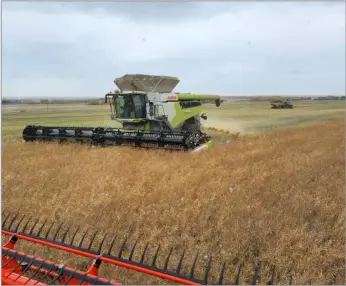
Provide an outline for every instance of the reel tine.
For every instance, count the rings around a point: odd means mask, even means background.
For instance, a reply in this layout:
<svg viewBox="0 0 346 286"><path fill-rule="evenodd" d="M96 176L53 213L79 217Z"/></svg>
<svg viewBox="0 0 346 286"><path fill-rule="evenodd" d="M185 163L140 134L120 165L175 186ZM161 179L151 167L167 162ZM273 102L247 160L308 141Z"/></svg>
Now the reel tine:
<svg viewBox="0 0 346 286"><path fill-rule="evenodd" d="M254 272L252 280L251 285L256 285L257 283L258 277L259 279L259 274L260 264L256 265L254 267Z"/></svg>
<svg viewBox="0 0 346 286"><path fill-rule="evenodd" d="M37 234L38 237L40 237L40 235L47 221L47 219L45 219L45 220L41 226Z"/></svg>
<svg viewBox="0 0 346 286"><path fill-rule="evenodd" d="M199 255L198 251L197 253L194 260L193 264L190 271L190 278L193 278L194 277L194 273L197 261Z"/></svg>
<svg viewBox="0 0 346 286"><path fill-rule="evenodd" d="M69 225L65 233L64 233L62 238L61 243L64 243L68 233L72 225Z"/></svg>
<svg viewBox="0 0 346 286"><path fill-rule="evenodd" d="M165 261L164 268L164 270L167 270L168 265L171 254L172 254L173 248L171 248L169 253Z"/></svg>
<svg viewBox="0 0 346 286"><path fill-rule="evenodd" d="M277 281L280 281L281 277L281 275L280 271L277 271Z"/></svg>
<svg viewBox="0 0 346 286"><path fill-rule="evenodd" d="M137 239L132 248L130 252L129 260L132 261L132 259L136 246L138 242L138 239Z"/></svg>
<svg viewBox="0 0 346 286"><path fill-rule="evenodd" d="M127 237L126 236L119 251L118 256L120 259L122 254L122 253L125 247L127 241Z"/></svg>
<svg viewBox="0 0 346 286"><path fill-rule="evenodd" d="M82 278L83 279L81 279L79 284L77 285L82 285L83 284L85 279L83 275Z"/></svg>
<svg viewBox="0 0 346 286"><path fill-rule="evenodd" d="M184 258L185 253L185 249L184 249L179 261L176 271L177 274L180 274L181 269L183 260Z"/></svg>
<svg viewBox="0 0 346 286"><path fill-rule="evenodd" d="M99 245L98 251L97 251L99 255L101 253L102 247L105 240L108 234L109 233L106 233L103 238Z"/></svg>
<svg viewBox="0 0 346 286"><path fill-rule="evenodd" d="M292 285L293 280L293 276L291 274L290 276L289 285ZM311 281L310 282L311 284Z"/></svg>
<svg viewBox="0 0 346 286"><path fill-rule="evenodd" d="M47 231L46 236L45 234L45 239L47 239L50 232L52 228L55 223L54 221L50 226L48 230Z"/></svg>
<svg viewBox="0 0 346 286"><path fill-rule="evenodd" d="M49 269L50 270L46 271L46 273L40 278L42 279L37 280L37 281L34 285L38 284L39 282L44 280L47 276L49 276L53 269L54 265L52 264Z"/></svg>
<svg viewBox="0 0 346 286"><path fill-rule="evenodd" d="M25 232L27 227L32 218L33 217L30 217L24 227L22 231L24 234Z"/></svg>
<svg viewBox="0 0 346 286"><path fill-rule="evenodd" d="M211 267L212 257L211 255L208 261L207 265L205 269L204 279L203 279L207 285L208 283L208 278L210 269Z"/></svg>
<svg viewBox="0 0 346 286"><path fill-rule="evenodd" d="M30 268L33 264L33 257L32 257L29 264L25 265L25 269L27 270L31 269ZM21 276L23 276L24 273L23 273L19 275L18 275L16 279L13 281L17 281ZM21 264L23 261L22 259ZM25 271L26 270L22 271L25 272Z"/></svg>
<svg viewBox="0 0 346 286"><path fill-rule="evenodd" d="M234 284L234 285L238 285L240 280L240 275L243 265L243 264L242 262L239 266L236 278Z"/></svg>
<svg viewBox="0 0 346 286"><path fill-rule="evenodd" d="M77 228L69 244L69 245L73 245L74 240L76 235L78 232L80 228L78 225Z"/></svg>
<svg viewBox="0 0 346 286"><path fill-rule="evenodd" d="M111 255L111 252L117 237L117 233L116 233L113 239L109 249L108 251L108 255Z"/></svg>
<svg viewBox="0 0 346 286"><path fill-rule="evenodd" d="M77 270L75 268L74 270L71 274L69 278L64 284L65 285L69 285L69 282L73 279L75 274Z"/></svg>
<svg viewBox="0 0 346 286"><path fill-rule="evenodd" d="M10 223L10 225L8 227L9 230L11 230L11 227L13 223L16 219L18 215L18 214L17 212Z"/></svg>
<svg viewBox="0 0 346 286"><path fill-rule="evenodd" d="M16 257L17 255L16 254L12 257L6 262L1 266L3 268L13 261ZM9 252L8 250L7 253Z"/></svg>
<svg viewBox="0 0 346 286"><path fill-rule="evenodd" d="M13 261L15 261L17 254L16 254L7 261L0 266L3 268L5 267ZM6 256L7 256L10 250L11 249L7 249L3 255L2 254L2 259Z"/></svg>
<svg viewBox="0 0 346 286"><path fill-rule="evenodd" d="M53 237L53 240L56 240L58 234L63 224L62 222L58 227Z"/></svg>
<svg viewBox="0 0 346 286"><path fill-rule="evenodd" d="M9 217L10 217L11 213L9 212L7 216L5 218L2 224L2 228L4 228L5 224Z"/></svg>
<svg viewBox="0 0 346 286"><path fill-rule="evenodd" d="M10 271L6 277L7 278L18 269L19 266L20 268L22 261L18 259L18 261L15 267Z"/></svg>
<svg viewBox="0 0 346 286"><path fill-rule="evenodd" d="M80 248L82 245L86 235L89 229L87 229L83 235L78 246Z"/></svg>
<svg viewBox="0 0 346 286"><path fill-rule="evenodd" d="M33 233L33 231L37 224L39 220L40 219L37 219L31 229L29 233L29 235L32 235Z"/></svg>
<svg viewBox="0 0 346 286"><path fill-rule="evenodd" d="M154 267L156 267L156 262L160 248L160 244L157 248L157 249L153 258L152 265Z"/></svg>
<svg viewBox="0 0 346 286"><path fill-rule="evenodd" d="M55 281L56 281L60 278L64 268L64 266L60 266L62 267L59 267L59 272L57 276L51 281L51 284L55 283Z"/></svg>
<svg viewBox="0 0 346 286"><path fill-rule="evenodd" d="M149 243L147 243L143 251L141 256L140 263L143 263L147 249L149 245Z"/></svg>
<svg viewBox="0 0 346 286"><path fill-rule="evenodd" d="M9 249L8 249L3 253L2 251L2 260L6 255L7 257L7 255L9 251Z"/></svg>
<svg viewBox="0 0 346 286"><path fill-rule="evenodd" d="M224 262L221 270L218 282L218 285L222 285L222 283L224 278L224 274L226 266L226 262Z"/></svg>
<svg viewBox="0 0 346 286"><path fill-rule="evenodd" d="M92 244L93 243L98 232L99 231L95 231L89 245L87 249L90 250L91 250Z"/></svg>
<svg viewBox="0 0 346 286"><path fill-rule="evenodd" d="M25 213L17 225L14 232L17 233L19 228L19 227L24 219L25 217Z"/></svg>
<svg viewBox="0 0 346 286"><path fill-rule="evenodd" d="M45 262L45 261L44 259L38 268L37 266L37 268L32 275L28 277L28 280L23 284L26 285L36 274L37 276L37 274L40 270Z"/></svg>
<svg viewBox="0 0 346 286"><path fill-rule="evenodd" d="M275 274L275 266L273 266L271 273L271 279L269 280L268 285L273 285L274 284Z"/></svg>

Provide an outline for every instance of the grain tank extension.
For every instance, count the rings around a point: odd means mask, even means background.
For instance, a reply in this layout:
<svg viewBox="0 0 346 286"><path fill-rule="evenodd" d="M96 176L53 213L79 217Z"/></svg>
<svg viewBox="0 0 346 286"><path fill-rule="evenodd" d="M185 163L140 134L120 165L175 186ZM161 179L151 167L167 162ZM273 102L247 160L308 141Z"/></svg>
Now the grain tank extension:
<svg viewBox="0 0 346 286"><path fill-rule="evenodd" d="M220 107L220 97L216 95L201 95L186 93L176 93L172 91L180 81L177 77L131 74L113 80L119 89L105 94L105 102L110 105L110 118L121 124L123 128L107 127L73 127L28 125L23 131L23 137L25 141L50 141L54 140L63 141L87 142L98 145L125 145L135 147L160 148L178 150L195 150L212 147L211 137L201 131L201 120L207 120L207 115L203 112L202 103L213 102Z"/></svg>

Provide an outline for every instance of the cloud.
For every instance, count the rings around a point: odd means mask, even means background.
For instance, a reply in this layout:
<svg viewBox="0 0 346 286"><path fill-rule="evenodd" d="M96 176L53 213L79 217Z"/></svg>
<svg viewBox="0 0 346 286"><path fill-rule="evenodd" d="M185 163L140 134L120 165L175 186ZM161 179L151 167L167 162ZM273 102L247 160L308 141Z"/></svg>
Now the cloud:
<svg viewBox="0 0 346 286"><path fill-rule="evenodd" d="M75 96L72 92L87 96L101 96L113 87L113 78L128 73L146 73L178 76L181 81L176 91L230 94L312 94L344 94L345 82L345 3L330 4L315 2L275 2L239 3L234 2L166 3L27 3L14 3L4 2L3 7L3 73L4 97L18 96L22 89L31 94L44 96L49 89L52 96Z"/></svg>

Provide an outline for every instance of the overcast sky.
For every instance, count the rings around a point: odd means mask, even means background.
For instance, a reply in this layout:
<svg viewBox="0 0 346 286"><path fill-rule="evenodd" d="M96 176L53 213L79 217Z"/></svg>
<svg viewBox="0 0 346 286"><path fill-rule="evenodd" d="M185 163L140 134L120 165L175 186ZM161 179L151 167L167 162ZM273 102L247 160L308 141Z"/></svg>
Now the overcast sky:
<svg viewBox="0 0 346 286"><path fill-rule="evenodd" d="M96 3L2 2L3 97L31 96L36 97L74 97L78 96L103 97L105 93L115 88L113 80L127 73L159 74L179 77L181 81L175 90L179 92L216 93L224 95L279 94L345 94L345 3L309 2L245 2L133 3Z"/></svg>

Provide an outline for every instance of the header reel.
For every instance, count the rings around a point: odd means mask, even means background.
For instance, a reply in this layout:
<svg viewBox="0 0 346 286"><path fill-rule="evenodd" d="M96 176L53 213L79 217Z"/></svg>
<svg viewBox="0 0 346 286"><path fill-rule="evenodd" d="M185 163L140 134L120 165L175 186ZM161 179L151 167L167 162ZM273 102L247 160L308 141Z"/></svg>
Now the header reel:
<svg viewBox="0 0 346 286"><path fill-rule="evenodd" d="M267 269L259 264L255 264L251 275L244 280L244 264L240 263L236 268L230 269L225 262L212 278L210 274L213 262L211 255L201 268L201 259L198 254L194 257L192 265L186 265L184 250L178 260L173 258L173 247L163 258L161 247L157 247L153 256L148 253L148 244L141 250L137 249L138 239L131 247L127 236L121 241L120 236L107 234L102 237L97 237L98 231L88 234L88 230L81 232L79 227L63 227L63 223L39 223L38 219L34 220L21 216L8 214L3 216L2 231L2 238L8 238L7 242L2 245L2 285L25 285L43 285L56 283L67 285L119 285L123 279L119 274L110 279L103 276L102 265L112 265L114 269L121 268L137 272L150 276L159 278L163 284L170 284L175 283L187 285L217 285L230 284L237 285L241 283L254 285L259 283L270 285L277 283L292 284L293 275L286 272L286 275L272 267ZM90 258L90 266L84 271L38 257L32 255L34 245L44 246L80 257ZM19 241L26 241L26 249L30 250L31 254L16 250ZM179 262L172 264L172 259Z"/></svg>

